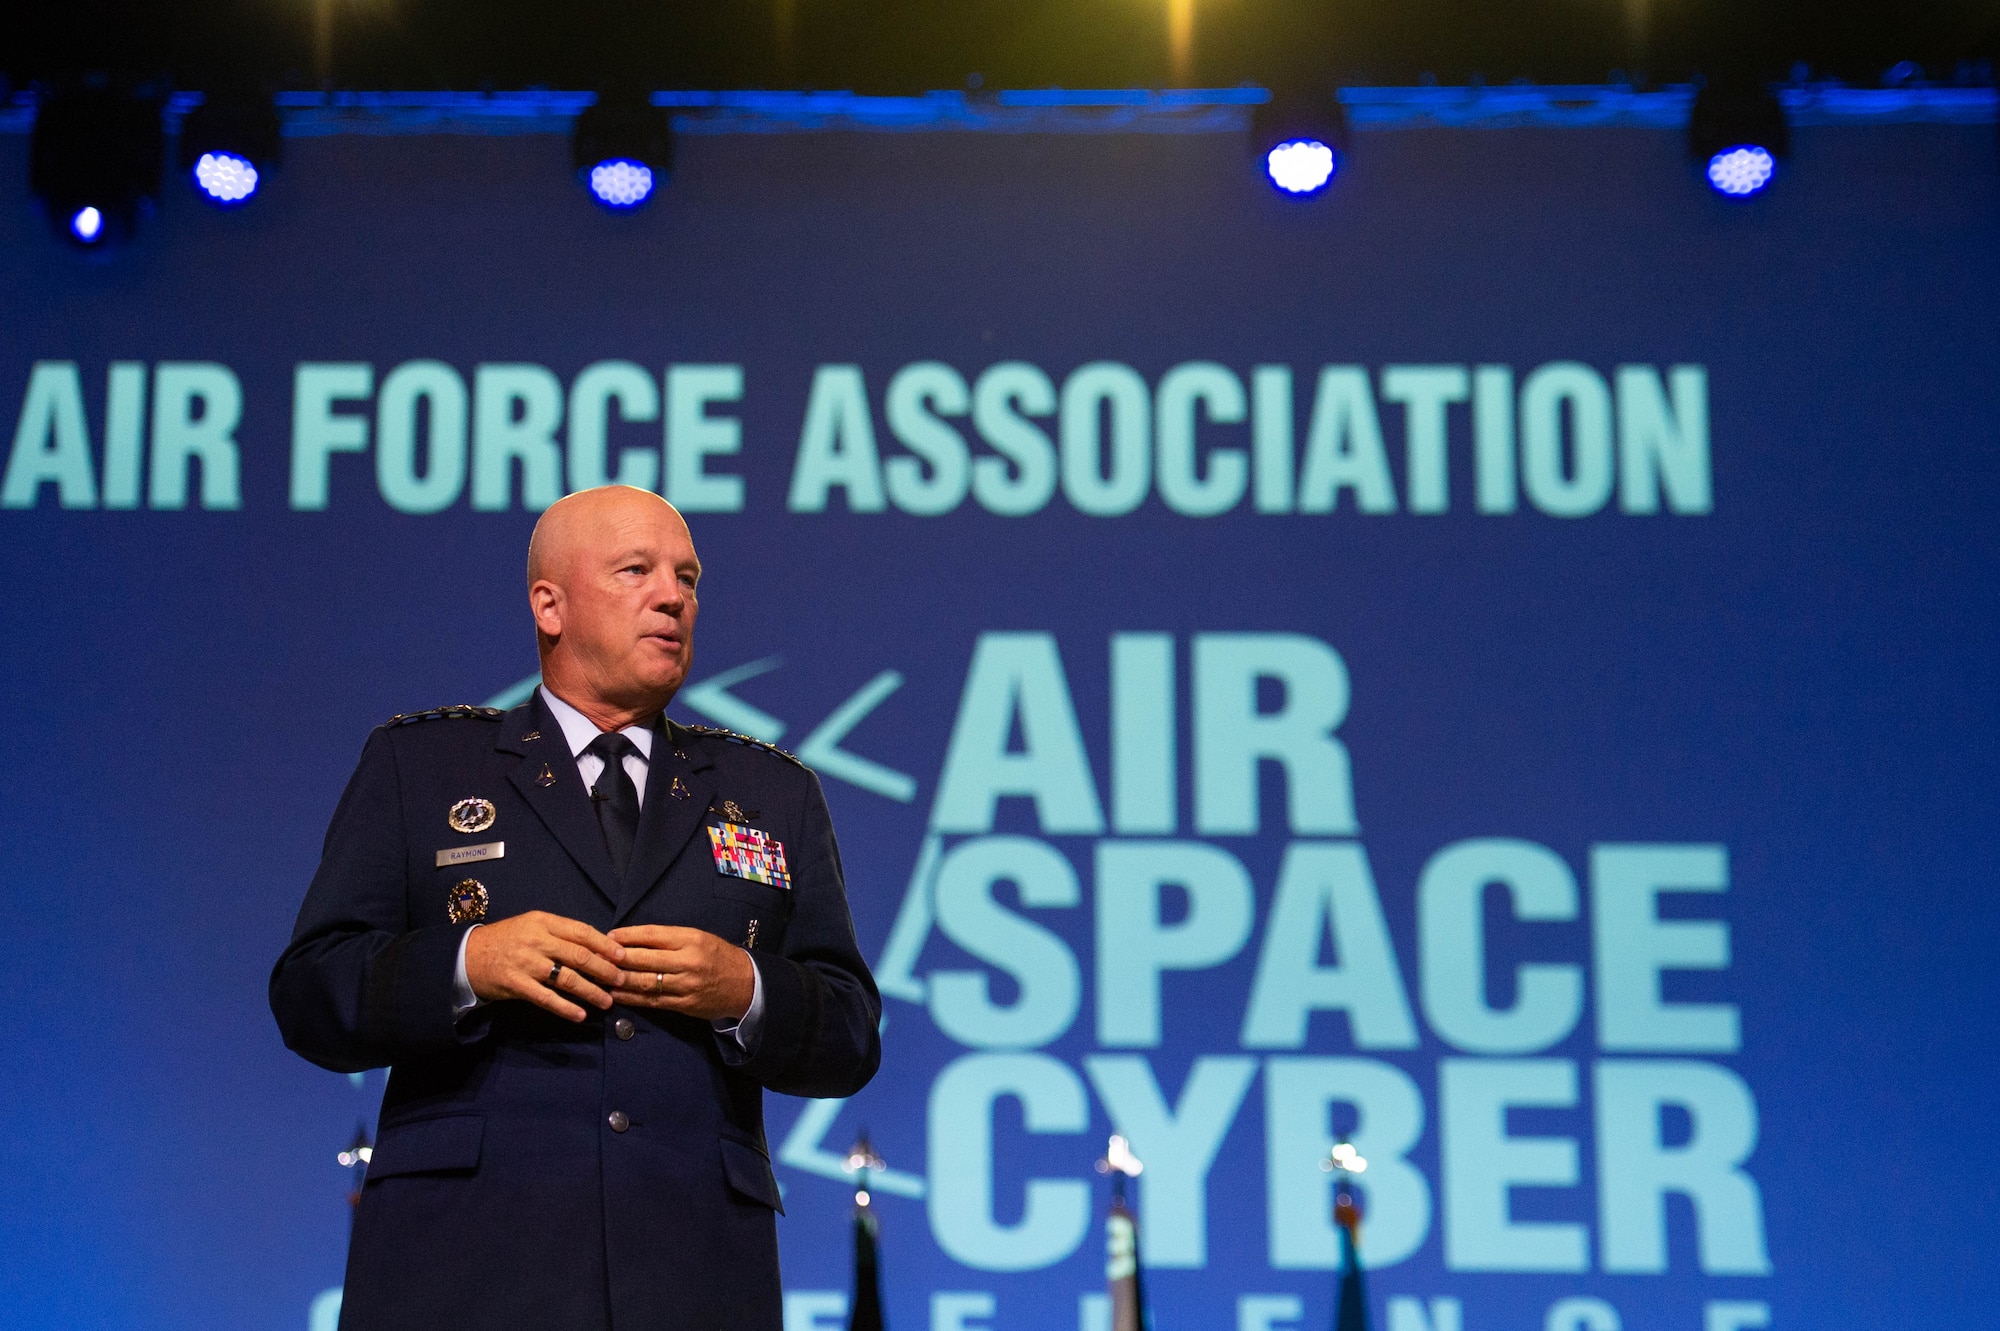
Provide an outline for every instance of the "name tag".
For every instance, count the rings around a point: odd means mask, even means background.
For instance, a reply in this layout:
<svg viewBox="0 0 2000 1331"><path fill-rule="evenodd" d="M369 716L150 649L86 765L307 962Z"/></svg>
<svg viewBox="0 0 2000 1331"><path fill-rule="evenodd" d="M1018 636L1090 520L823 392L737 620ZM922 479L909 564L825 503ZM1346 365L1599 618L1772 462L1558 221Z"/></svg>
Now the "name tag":
<svg viewBox="0 0 2000 1331"><path fill-rule="evenodd" d="M441 849L436 852L436 867L455 866L472 862L498 859L504 857L504 841Z"/></svg>

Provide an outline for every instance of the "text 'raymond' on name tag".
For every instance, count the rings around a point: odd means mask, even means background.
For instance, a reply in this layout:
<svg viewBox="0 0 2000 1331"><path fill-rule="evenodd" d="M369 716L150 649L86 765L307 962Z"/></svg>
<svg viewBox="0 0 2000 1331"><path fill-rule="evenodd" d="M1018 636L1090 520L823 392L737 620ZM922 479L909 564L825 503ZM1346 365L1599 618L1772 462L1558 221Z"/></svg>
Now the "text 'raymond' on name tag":
<svg viewBox="0 0 2000 1331"><path fill-rule="evenodd" d="M436 853L436 867L454 866L472 862L498 859L504 856L504 840L489 843L440 849Z"/></svg>

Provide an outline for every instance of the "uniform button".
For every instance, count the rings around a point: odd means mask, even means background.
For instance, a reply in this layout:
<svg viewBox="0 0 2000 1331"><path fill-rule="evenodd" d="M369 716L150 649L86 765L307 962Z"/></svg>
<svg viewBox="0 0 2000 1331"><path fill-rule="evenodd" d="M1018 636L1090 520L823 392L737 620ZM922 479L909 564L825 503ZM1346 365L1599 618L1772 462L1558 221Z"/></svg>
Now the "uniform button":
<svg viewBox="0 0 2000 1331"><path fill-rule="evenodd" d="M631 1019L621 1016L614 1021L613 1030L617 1038L621 1040L631 1040L635 1033L635 1025Z"/></svg>
<svg viewBox="0 0 2000 1331"><path fill-rule="evenodd" d="M630 1122L629 1118L623 1111L612 1111L608 1117L608 1125L614 1132L623 1133L629 1128Z"/></svg>

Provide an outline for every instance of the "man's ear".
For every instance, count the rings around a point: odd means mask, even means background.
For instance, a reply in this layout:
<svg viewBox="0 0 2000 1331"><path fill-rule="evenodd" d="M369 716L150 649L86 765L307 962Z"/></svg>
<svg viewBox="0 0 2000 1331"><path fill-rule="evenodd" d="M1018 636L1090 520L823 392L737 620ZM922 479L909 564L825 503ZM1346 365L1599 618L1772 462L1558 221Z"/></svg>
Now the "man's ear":
<svg viewBox="0 0 2000 1331"><path fill-rule="evenodd" d="M561 587L543 578L530 585L529 592L530 608L539 634L552 639L561 637L563 625L564 596Z"/></svg>

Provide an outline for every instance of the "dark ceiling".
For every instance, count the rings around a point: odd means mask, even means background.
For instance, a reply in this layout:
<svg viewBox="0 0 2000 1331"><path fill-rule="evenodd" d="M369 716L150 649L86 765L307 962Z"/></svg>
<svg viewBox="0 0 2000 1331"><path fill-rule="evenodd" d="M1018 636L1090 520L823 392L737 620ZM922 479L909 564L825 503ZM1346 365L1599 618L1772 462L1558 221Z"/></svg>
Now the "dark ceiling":
<svg viewBox="0 0 2000 1331"><path fill-rule="evenodd" d="M1604 82L1615 69L1640 84L1679 81L1697 72L1783 77L1802 62L1816 76L1874 85L1890 67L1914 61L1933 82L1986 81L2000 36L2000 0L1831 0L1818 4L1722 0L964 0L713 0L550 4L545 0L62 0L17 0L0 19L0 64L14 87L98 72L198 89L244 79L275 87L502 89L541 86L579 90L627 81L660 88L802 87L892 94L981 83L988 87L1218 86L1326 75L1345 83L1486 82ZM1169 37L1170 11L1193 14L1188 54L1177 63Z"/></svg>

